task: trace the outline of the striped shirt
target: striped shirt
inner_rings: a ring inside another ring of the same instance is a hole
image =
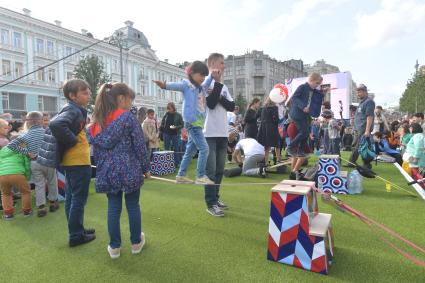
[[[20,136],[10,142],[7,146],[9,148],[15,152],[27,155],[30,153],[37,155],[42,143],[45,132],[44,128],[38,125],[34,125],[27,132]]]

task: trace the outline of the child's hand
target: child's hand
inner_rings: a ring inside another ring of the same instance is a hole
[[[28,153],[29,158],[32,159],[34,159],[38,156],[36,154],[32,153]]]
[[[144,175],[145,178],[147,179],[151,178],[151,176],[150,172],[146,172]]]
[[[166,82],[164,81],[154,80],[152,81],[162,89],[165,89],[166,87]]]

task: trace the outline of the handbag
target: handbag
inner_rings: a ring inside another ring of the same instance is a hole
[[[362,159],[365,163],[368,163],[372,161],[376,158],[376,153],[373,151],[371,141],[370,143],[369,139],[363,136],[362,136],[360,140],[359,149],[358,147],[358,152]]]

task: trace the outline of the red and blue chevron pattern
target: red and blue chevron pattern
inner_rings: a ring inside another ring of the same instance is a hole
[[[272,192],[272,196],[269,225],[268,252],[267,256],[269,260],[291,265],[307,270],[328,275],[328,263],[324,237],[309,236],[309,213],[307,200],[307,196],[287,193]]]
[[[329,193],[348,194],[347,181],[345,177],[341,177],[339,167],[339,157],[337,156],[334,158],[319,158],[318,182],[318,186],[321,191]]]

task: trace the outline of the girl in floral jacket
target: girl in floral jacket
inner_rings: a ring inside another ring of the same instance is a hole
[[[142,129],[136,117],[129,111],[135,94],[126,84],[120,83],[104,84],[100,89],[95,104],[93,116],[94,122],[88,129],[89,142],[93,145],[95,161],[97,165],[96,192],[101,193],[106,193],[108,200],[108,230],[110,238],[110,242],[107,248],[111,258],[119,258],[121,249],[120,218],[122,207],[122,197],[124,196],[129,219],[132,249],[133,254],[140,253],[145,243],[144,234],[141,230],[141,213],[139,204],[140,188],[144,182],[144,178],[149,176],[148,168],[149,162]]]

